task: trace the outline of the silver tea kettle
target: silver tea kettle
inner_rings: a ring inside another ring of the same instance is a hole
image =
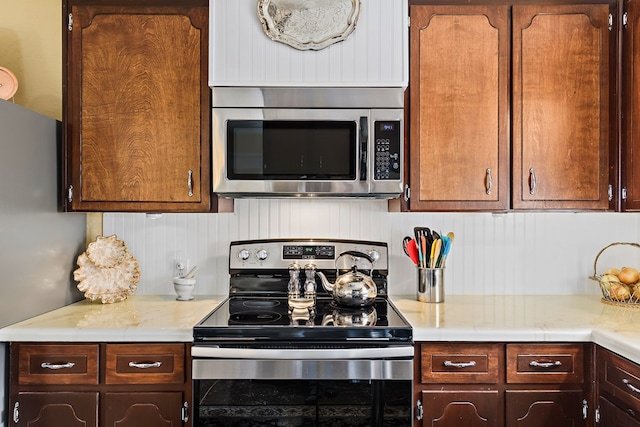
[[[350,271],[337,277],[335,283],[331,283],[322,272],[315,272],[321,279],[323,287],[327,292],[331,293],[336,303],[340,305],[354,307],[361,307],[373,304],[377,295],[377,286],[371,276],[363,273],[357,270],[357,258],[365,258],[371,265],[370,275],[373,269],[373,259],[367,254],[357,251],[345,251],[336,258],[336,276],[338,273],[337,263],[342,256],[349,255],[353,257],[354,263]]]
[[[355,308],[343,308],[341,309],[337,307],[330,313],[324,315],[322,323],[323,326],[331,325],[338,326],[375,326],[377,319],[377,312],[375,308],[371,306],[367,307]]]

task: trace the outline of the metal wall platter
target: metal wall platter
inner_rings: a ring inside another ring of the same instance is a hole
[[[258,15],[263,27],[265,34],[273,40],[283,43],[300,50],[320,50],[335,43],[345,40],[355,29],[361,10],[361,0],[258,0]]]

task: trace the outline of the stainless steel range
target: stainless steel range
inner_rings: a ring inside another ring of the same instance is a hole
[[[386,243],[365,241],[309,239],[287,240],[233,241],[230,246],[230,297],[195,326],[192,351],[196,426],[406,426],[411,424],[413,361],[412,328],[387,297],[388,251]]]

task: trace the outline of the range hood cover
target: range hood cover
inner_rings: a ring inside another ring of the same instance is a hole
[[[406,88],[408,84],[408,0],[363,0],[356,28],[346,39],[319,50],[299,50],[269,38],[265,33],[259,17],[257,0],[210,0],[210,41],[209,86],[216,87],[384,87]],[[303,0],[292,0],[292,4],[298,2],[302,8],[314,3]]]

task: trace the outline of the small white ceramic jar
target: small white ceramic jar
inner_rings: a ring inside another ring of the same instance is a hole
[[[174,277],[173,280],[174,290],[178,296],[176,299],[180,301],[186,301],[194,299],[193,292],[195,287],[196,279],[195,277],[191,278],[178,277]]]

